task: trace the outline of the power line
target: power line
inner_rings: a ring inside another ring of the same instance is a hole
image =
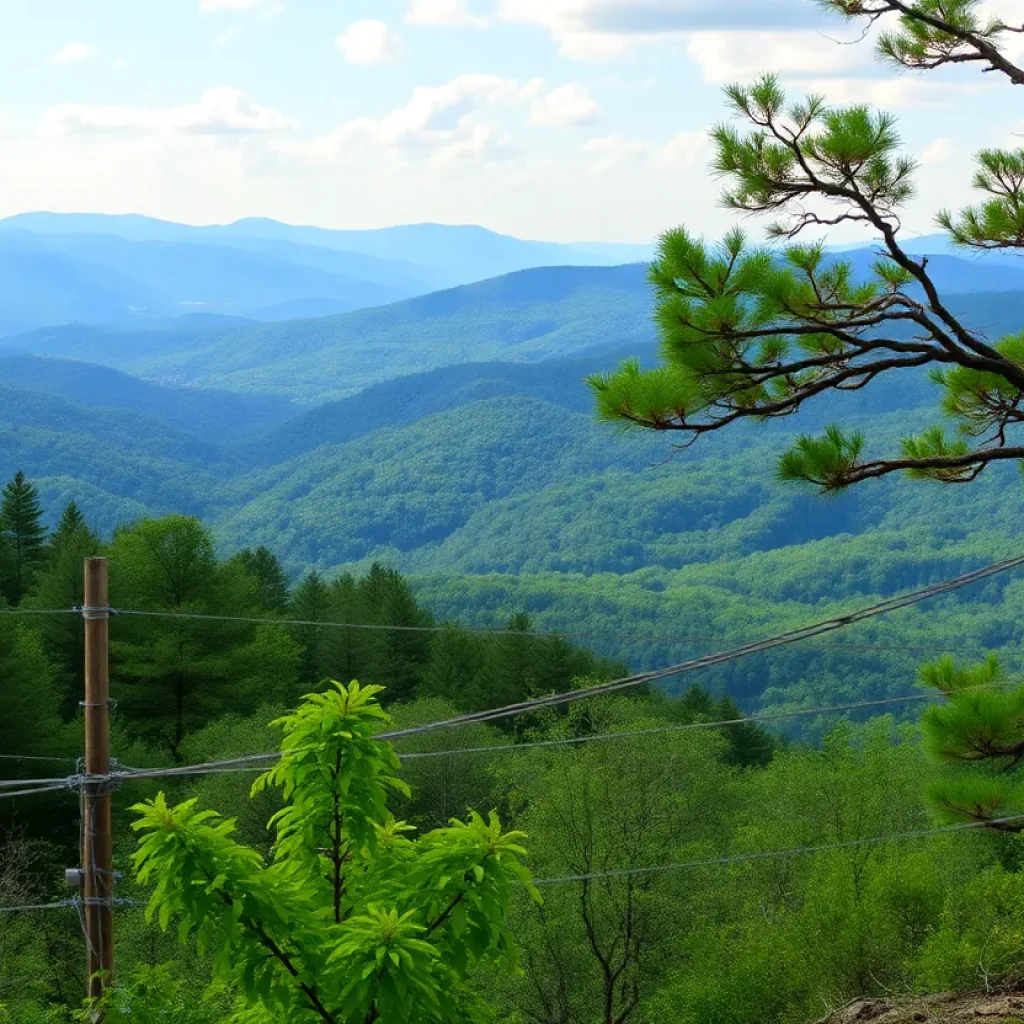
[[[694,722],[518,743],[413,752],[396,752],[400,760],[416,760],[458,755],[507,753],[539,748],[583,745],[588,743],[745,725],[753,725],[802,717],[854,711],[941,698],[941,694],[928,693],[779,712],[723,720]],[[154,769],[126,768],[109,776],[118,780],[137,780],[178,776],[246,773],[265,770],[263,765],[245,767],[249,763],[280,759],[284,755],[279,750],[213,762]],[[74,788],[85,776],[71,776],[64,779],[31,780],[26,781],[52,784],[28,792],[42,792],[62,788]],[[21,780],[0,785],[24,785]],[[985,684],[1000,688],[1011,684]]]
[[[633,868],[615,869],[590,873],[533,880],[536,886],[550,886],[596,880],[604,878],[617,878],[743,863],[761,860],[795,856],[930,837],[974,829],[981,829],[1024,821],[1024,815],[1016,815],[982,822],[972,822],[940,827],[933,829],[907,832],[827,844],[809,845],[782,850],[757,852],[670,864]]]
[[[577,745],[591,742],[660,734],[729,727],[833,713],[839,713],[926,700],[942,699],[939,693],[925,693],[897,697],[769,713],[725,720],[691,722],[633,730],[624,730],[574,737],[487,746],[453,748],[431,751],[396,753],[401,761],[465,754],[513,752],[536,748]],[[241,773],[265,770],[261,763],[279,759],[286,755],[280,750],[197,764],[153,769],[137,769],[127,768],[113,776],[119,780],[132,780],[176,776]],[[1011,687],[1021,685],[1018,680],[1011,683],[984,684],[973,689]],[[289,751],[289,755],[316,748],[304,747]]]
[[[518,716],[528,712],[642,685],[669,677],[719,665],[847,627],[857,622],[906,607],[1024,565],[1024,556],[1017,556],[902,596],[891,598],[859,610],[724,651],[713,653],[659,670],[634,675],[595,686],[520,702],[492,710],[465,714],[437,722],[381,734],[379,738],[394,739],[439,729]]]
[[[38,904],[15,906],[0,906],[0,914],[8,914],[61,909],[73,907],[76,904],[71,900],[63,900],[65,901],[54,902],[46,904]]]
[[[437,633],[453,628],[472,634],[544,639],[599,640],[627,643],[693,645],[728,642],[730,638],[719,634],[656,635],[577,631],[537,630],[518,630],[505,627],[481,627],[458,624],[421,626],[373,623],[358,623],[329,620],[288,619],[262,616],[242,616],[110,608],[111,615],[279,626],[339,628],[366,631]],[[942,652],[979,655],[997,653],[1024,658],[1024,651],[979,645],[967,647],[937,641],[933,643],[861,643],[851,642],[835,643],[825,642],[807,645],[819,648],[839,651],[874,652]],[[19,608],[0,608],[0,613],[15,615],[82,615],[82,608],[62,609],[35,609]]]
[[[538,748],[577,745],[592,742],[734,726],[789,719],[812,715],[850,711],[923,700],[938,699],[941,694],[920,694],[907,696],[785,712],[777,712],[740,718],[708,722],[702,721],[632,730],[617,731],[574,737],[467,748],[448,748],[436,751],[398,753],[399,759],[406,760],[438,757],[448,755],[502,752]]]
[[[24,796],[29,796],[69,789],[68,780],[62,780],[57,783],[50,785],[34,787],[11,791],[9,790],[0,791],[0,800]]]
[[[609,693],[736,660],[840,629],[860,621],[906,607],[1024,565],[1024,555],[992,564],[940,583],[903,595],[888,599],[847,614],[815,623],[728,650],[718,652],[658,670],[634,675],[583,689],[533,699],[486,711],[464,714],[448,719],[378,734],[377,739],[395,740],[436,730],[492,721]],[[269,752],[173,768],[111,773],[110,778],[150,778],[203,773],[209,770],[279,759],[281,752]],[[757,717],[717,723],[721,725],[739,724],[757,721]],[[182,613],[144,613],[180,617],[192,617]],[[809,709],[799,714],[823,713],[826,709]],[[692,723],[696,727],[712,728],[715,723]],[[883,702],[861,702],[876,707]],[[897,702],[907,698],[895,698],[890,702]]]
[[[25,786],[46,785],[59,783],[66,784],[68,780],[67,777],[63,778],[58,778],[37,779],[26,779],[0,780],[0,789],[7,788],[13,788],[19,786]]]
[[[5,906],[0,905],[0,914],[6,914],[74,908],[79,908],[83,906],[145,906],[145,902],[132,899],[122,898],[107,899],[100,897],[75,897],[65,900],[42,904],[36,904]]]
[[[4,607],[0,609],[0,614],[19,615],[57,615],[80,614],[80,609],[73,608],[53,609],[41,609],[21,607]]]
[[[116,609],[116,615],[154,618],[284,626],[338,628],[366,631],[429,633],[445,632],[453,627],[449,625],[397,625],[374,623],[358,623],[328,620],[311,620],[180,612],[166,612],[130,609]],[[481,627],[458,625],[454,627],[470,634],[546,639],[597,640],[651,644],[698,644],[727,642],[730,638],[720,635],[655,635],[576,631],[517,630],[504,627]],[[813,646],[839,650],[896,652],[915,651],[937,651],[985,654],[992,649],[980,645],[976,647],[956,647],[939,642],[918,644],[826,643]],[[1021,657],[1020,652],[1005,651],[1009,654],[1017,653]]]
[[[16,755],[0,754],[0,760],[31,761],[59,762],[64,763],[74,762],[75,758],[67,757],[28,755]]]
[[[745,863],[761,860],[799,856],[894,842],[907,841],[1024,822],[1024,815],[1014,815],[991,820],[970,822],[831,843],[807,845],[779,850],[753,852],[667,864],[607,870],[548,878],[534,879],[536,886],[551,886],[610,878],[619,878]],[[145,902],[122,898],[108,899],[101,898],[76,898],[52,903],[16,906],[0,906],[0,913],[15,913],[61,909],[93,904],[107,906],[121,905],[143,906]]]

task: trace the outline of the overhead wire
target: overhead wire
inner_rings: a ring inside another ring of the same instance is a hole
[[[745,863],[753,861],[811,854],[907,840],[912,840],[971,830],[977,830],[1024,822],[1024,815],[1015,815],[997,819],[956,824],[929,829],[903,832],[833,843],[808,845],[781,850],[753,852],[677,863],[608,870],[549,878],[535,879],[534,884],[538,886],[549,886],[597,880],[607,878],[617,878]]]
[[[163,619],[222,622],[295,627],[317,627],[372,631],[423,633],[441,633],[453,627],[446,625],[412,625],[350,622],[329,620],[295,619],[259,616],[218,615],[205,613],[175,612],[118,608],[116,615]],[[727,642],[729,638],[721,635],[663,635],[600,633],[581,631],[518,630],[505,627],[480,627],[458,625],[458,629],[471,634],[514,637],[529,637],[543,639],[594,640],[651,644],[698,644]],[[826,643],[814,645],[839,650],[898,652],[905,651],[943,651],[984,654],[992,649],[981,645],[974,647],[955,646],[942,642],[913,644],[841,643]]]
[[[33,796],[45,793],[70,790],[67,780],[61,780],[60,782],[51,785],[34,787],[17,790],[6,790],[0,791],[0,800],[26,796]]]
[[[13,788],[19,786],[29,786],[55,784],[57,783],[66,784],[68,777],[53,777],[55,778],[35,779],[22,779],[0,780],[0,789],[9,788]]]
[[[841,629],[860,621],[906,607],[1024,565],[1024,556],[1017,556],[913,592],[879,602],[861,609],[733,648],[686,661],[663,669],[636,674],[594,686],[519,702],[491,710],[464,714],[440,721],[381,734],[380,738],[395,739],[439,729],[518,716],[533,711],[623,690],[678,675],[726,663],[777,648],[800,642],[808,638]]]
[[[1024,565],[1024,556],[998,562],[955,578],[836,617],[654,671],[636,674],[592,687],[515,703],[491,710],[460,715],[448,719],[378,734],[378,739],[395,740],[439,729],[492,721],[624,689],[746,657],[799,642],[902,608]],[[774,851],[764,851],[662,865],[622,869],[536,880],[538,885],[556,885],[595,879],[681,870],[789,856],[939,835],[974,828],[984,828],[1024,820],[1024,815],[987,822],[974,822],[830,844],[819,844]],[[636,735],[696,728],[712,728],[892,704],[936,696],[927,694],[811,709],[711,722],[700,722],[632,731]],[[169,769],[121,771],[109,774],[111,778],[149,778],[243,769],[240,765],[278,759],[281,751]],[[624,732],[540,741],[527,744],[500,745],[492,749],[524,749],[528,747],[563,745],[626,736]],[[0,796],[13,797],[67,789],[70,780],[33,780],[40,784],[2,793]],[[0,909],[4,913],[76,907],[81,914],[82,901],[76,897],[69,901]],[[178,618],[211,618],[223,621],[245,621],[239,617],[202,616],[185,613],[146,613],[129,611],[124,614],[142,614]],[[435,756],[459,752],[449,751],[410,752],[404,756]],[[23,610],[41,614],[56,613],[49,610]],[[281,625],[292,624],[281,620],[261,620]],[[325,625],[295,620],[294,624]]]
[[[396,751],[400,761],[483,753],[491,754],[508,753],[537,748],[567,746],[642,736],[747,725],[834,713],[840,713],[942,698],[943,694],[937,692],[916,694],[836,705],[822,706],[718,720],[705,720],[630,730],[620,730],[601,733],[508,744],[497,744],[473,747],[451,747],[430,751]],[[264,771],[267,762],[315,748],[303,747],[285,752],[275,751],[247,755],[216,761],[152,769],[126,767],[114,775],[119,781]],[[973,688],[1004,688],[1021,685],[1021,681],[986,684]],[[383,738],[388,734],[379,734],[376,738]]]
[[[283,618],[264,615],[225,615],[188,611],[158,611],[139,608],[116,608],[115,614],[204,622],[233,623],[263,626],[280,626],[373,631],[395,633],[443,633],[453,626],[412,626],[381,623],[353,623],[313,618]],[[506,627],[468,626],[455,627],[467,633],[489,636],[528,637],[569,640],[605,640],[623,643],[676,644],[722,643],[730,638],[717,634],[675,636],[642,634],[549,630],[517,630]],[[979,645],[975,647],[954,646],[936,641],[935,643],[904,644],[890,643],[824,643],[817,646],[840,649],[894,651],[918,650],[929,651],[933,650],[986,653],[992,648]]]
[[[75,758],[64,756],[15,755],[7,754],[0,754],[0,760],[29,761],[73,763]]]
[[[438,633],[447,631],[452,625],[416,625],[348,622],[344,621],[163,611],[139,609],[110,608],[111,615],[295,627],[339,628],[363,631]],[[600,632],[520,629],[504,627],[469,626],[459,624],[455,628],[471,634],[545,639],[600,640],[627,643],[692,645],[728,642],[729,637],[718,634],[655,635]],[[808,645],[837,651],[878,652],[933,651],[981,655],[993,652],[1024,657],[1024,652],[982,645],[967,646],[937,641],[915,643],[825,642]],[[82,614],[81,607],[58,609],[16,608],[0,608],[0,614],[21,615],[49,615]]]
[[[80,609],[74,608],[46,609],[28,608],[19,606],[17,607],[0,607],[0,614],[17,615],[53,615],[80,614]]]

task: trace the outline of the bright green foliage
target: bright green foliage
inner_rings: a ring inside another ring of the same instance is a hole
[[[269,823],[276,830],[275,857],[331,880],[330,901],[337,924],[344,915],[346,865],[362,851],[375,852],[378,823],[386,821],[388,797],[392,791],[409,792],[397,776],[400,764],[392,749],[372,738],[388,717],[375,699],[383,687],[361,687],[355,682],[349,688],[333,687],[325,693],[309,695],[297,711],[272,723],[283,728],[282,759],[252,785],[253,796],[271,785],[281,788],[286,805]]]
[[[1024,84],[1024,74],[1000,52],[999,46],[1008,41],[1008,33],[1020,30],[995,17],[987,16],[979,0],[914,0],[908,3],[897,0],[818,0],[821,7],[852,19],[875,20],[886,14],[898,14],[898,29],[881,33],[877,46],[879,57],[901,69],[928,70],[949,64],[978,63],[986,71],[1000,71],[1016,84]]]
[[[270,821],[277,834],[271,863],[233,838],[234,823],[197,807],[194,799],[172,807],[162,795],[136,807],[139,848],[134,858],[140,883],[156,883],[148,910],[164,928],[177,919],[179,935],[213,951],[218,975],[233,982],[246,1002],[288,1021],[360,1022],[461,1021],[467,973],[477,963],[516,959],[505,919],[514,893],[524,886],[534,894],[518,832],[504,833],[495,813],[487,821],[476,814],[414,840],[406,836],[410,829],[390,816],[385,802],[389,792],[401,789],[394,751],[373,736],[389,719],[374,699],[380,688],[334,684],[327,693],[310,695],[298,711],[279,720],[284,733],[280,762],[255,784],[254,793],[269,785],[280,786],[286,807]]]
[[[41,521],[43,512],[36,487],[19,470],[3,489],[0,501],[0,592],[11,604],[18,604],[30,588],[37,572],[45,557],[46,528]]]

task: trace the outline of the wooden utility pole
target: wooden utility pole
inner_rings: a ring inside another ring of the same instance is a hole
[[[84,567],[85,696],[83,703],[85,732],[85,772],[87,779],[102,777],[103,781],[87,781],[83,787],[82,811],[83,815],[82,855],[85,929],[87,941],[87,992],[97,998],[112,979],[114,964],[112,905],[115,877],[113,873],[111,831],[111,788],[107,779],[110,767],[109,638],[108,567],[106,558],[87,558]]]

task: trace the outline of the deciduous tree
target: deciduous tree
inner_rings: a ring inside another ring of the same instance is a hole
[[[215,951],[219,973],[236,987],[242,1004],[236,1020],[250,1020],[245,1007],[259,1009],[258,1019],[395,1024],[473,1020],[467,974],[475,965],[502,960],[514,963],[515,951],[506,920],[513,894],[524,886],[538,898],[525,867],[519,833],[504,832],[495,814],[486,819],[476,814],[416,839],[388,813],[388,797],[403,789],[396,754],[374,735],[388,720],[375,699],[381,688],[334,684],[325,693],[310,695],[298,710],[282,719],[281,761],[253,785],[254,794],[269,786],[280,788],[286,804],[270,823],[277,835],[270,863],[232,838],[233,823],[189,801],[172,807],[162,795],[136,807],[140,844],[134,859],[140,882],[155,883],[148,910],[166,927],[176,919],[181,937],[193,936]]]

